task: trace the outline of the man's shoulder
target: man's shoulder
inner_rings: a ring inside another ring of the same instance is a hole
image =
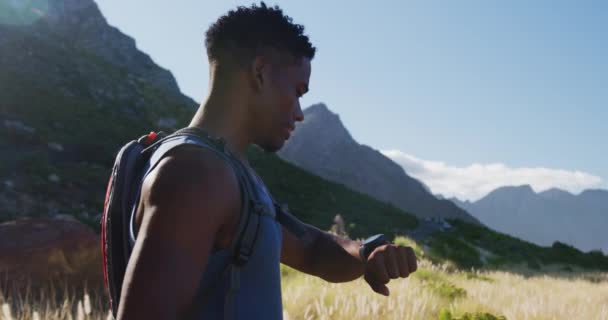
[[[200,203],[203,198],[207,207],[224,208],[235,208],[234,203],[240,205],[240,191],[237,178],[234,171],[226,160],[211,150],[194,146],[186,146],[173,149],[161,160],[153,171],[145,178],[142,189],[142,200],[149,205],[160,205],[168,207]]]

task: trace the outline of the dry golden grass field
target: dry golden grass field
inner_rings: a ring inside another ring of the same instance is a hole
[[[438,266],[422,259],[419,270],[408,278],[394,281],[389,284],[391,295],[386,297],[374,293],[363,280],[339,284],[331,284],[317,278],[300,273],[287,267],[282,266],[284,315],[285,320],[311,319],[518,319],[608,319],[608,273],[531,273],[523,269],[516,272],[470,272],[455,270],[446,264]],[[25,296],[9,297],[0,295],[1,310],[0,319],[14,319],[18,320],[43,319],[62,320],[109,319],[103,298],[98,294],[73,294],[62,300],[44,293],[31,294]]]

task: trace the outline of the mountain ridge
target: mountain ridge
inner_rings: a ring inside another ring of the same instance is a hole
[[[577,195],[558,188],[553,188],[536,193],[528,184],[521,186],[506,186],[495,189],[482,198],[473,202],[460,200],[455,198],[451,199],[454,203],[472,214],[488,226],[498,231],[506,233],[540,245],[550,245],[555,241],[560,241],[574,246],[583,251],[596,250],[600,249],[608,253],[608,238],[602,230],[608,226],[608,190],[597,189],[585,190]]]
[[[480,223],[463,210],[453,205],[450,201],[437,199],[429,192],[423,183],[407,175],[402,167],[378,151],[369,146],[357,143],[352,137],[341,121],[338,115],[330,111],[324,103],[317,103],[304,110],[304,122],[298,123],[292,136],[278,153],[280,157],[307,170],[331,181],[341,183],[355,190],[369,195],[381,201],[390,203],[421,218],[430,217],[455,218],[474,223]]]

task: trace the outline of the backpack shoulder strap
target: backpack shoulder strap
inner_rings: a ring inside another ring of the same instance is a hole
[[[141,185],[146,176],[154,169],[167,154],[170,151],[177,147],[185,145],[195,145],[213,151],[223,159],[227,161],[233,169],[238,180],[241,194],[241,212],[236,235],[232,241],[230,247],[233,263],[240,265],[244,265],[248,260],[253,252],[254,247],[259,227],[259,215],[250,215],[251,211],[255,211],[259,210],[259,203],[255,200],[254,191],[250,179],[246,170],[239,161],[230,154],[225,148],[225,143],[220,139],[209,136],[204,131],[197,128],[184,128],[164,138],[141,152],[153,152],[140,181],[139,192],[141,192]],[[141,194],[139,194],[135,203],[131,216],[130,231],[131,245],[134,245],[134,239],[133,220]]]
[[[286,229],[299,239],[306,242],[311,242],[312,240],[308,231],[305,224],[300,220],[293,215],[289,210],[286,204],[282,204],[278,202],[273,198],[272,199],[275,208],[276,216],[277,221]]]
[[[244,265],[253,252],[253,248],[257,235],[259,223],[259,214],[250,215],[243,211],[246,215],[241,214],[241,222],[237,230],[237,237],[233,242],[231,246],[231,250],[234,254],[234,263],[237,265]],[[274,205],[277,221],[298,238],[307,241],[308,239],[306,227],[302,222],[289,212],[287,205],[277,202],[269,191],[269,195]],[[230,162],[240,180],[242,177],[241,187],[243,196],[255,194],[253,188],[250,174],[240,161],[232,158]],[[177,131],[175,134],[183,134],[192,135],[214,143],[225,155],[230,156],[225,147],[225,142],[220,138],[215,138],[209,135],[204,130],[194,127],[189,127]],[[264,210],[263,205],[254,198],[242,199],[249,202],[249,210],[259,213]],[[250,222],[242,218],[247,218],[253,220]]]

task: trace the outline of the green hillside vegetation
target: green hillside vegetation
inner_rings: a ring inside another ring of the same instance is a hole
[[[2,40],[0,44],[0,85],[0,177],[13,181],[14,185],[7,196],[19,201],[15,211],[0,211],[0,222],[23,215],[34,216],[45,216],[51,211],[56,213],[71,214],[93,226],[99,224],[91,219],[101,211],[108,172],[118,147],[129,140],[158,127],[156,123],[162,117],[174,118],[178,126],[185,125],[196,107],[195,103],[185,104],[183,99],[175,98],[180,94],[155,87],[144,78],[129,76],[129,70],[114,65],[72,44],[59,34],[32,32],[29,27],[24,27],[0,25],[0,33]],[[17,130],[5,124],[16,123],[26,128]],[[52,149],[49,144],[59,144],[62,150]],[[52,175],[57,175],[59,181],[48,178]]]
[[[266,154],[256,148],[251,148],[249,154],[250,161],[256,170],[262,177],[278,202],[288,203],[290,211],[304,221],[325,230],[330,230],[335,214],[341,214],[347,222],[347,231],[352,238],[363,238],[376,233],[401,234],[416,227],[418,221],[414,216],[388,204],[379,201],[366,195],[353,191],[341,184],[330,182],[297,167],[281,159],[277,156]]]
[[[35,128],[35,134],[22,134],[20,143],[34,143],[59,142],[70,149],[74,159],[108,164],[108,154],[114,151],[118,142],[154,127],[160,117],[173,117],[183,126],[189,119],[196,105],[185,105],[180,101],[176,101],[170,93],[154,87],[146,79],[129,77],[129,71],[111,64],[95,55],[66,43],[66,39],[49,33],[43,37],[17,28],[2,27],[10,30],[2,35],[7,37],[6,43],[0,49],[0,53],[10,55],[17,53],[24,57],[11,57],[16,63],[3,63],[0,81],[2,85],[0,111],[1,118],[21,120],[29,126]]]
[[[458,266],[464,268],[476,268],[485,267],[494,268],[509,264],[515,264],[520,263],[533,270],[540,270],[543,265],[560,265],[562,271],[572,271],[571,266],[577,266],[582,268],[608,270],[608,257],[598,250],[585,253],[569,245],[557,241],[550,247],[542,247],[502,233],[496,232],[486,227],[474,225],[455,220],[450,220],[451,225],[455,226],[455,230],[439,234],[430,241],[430,257],[440,260],[448,258]]]

